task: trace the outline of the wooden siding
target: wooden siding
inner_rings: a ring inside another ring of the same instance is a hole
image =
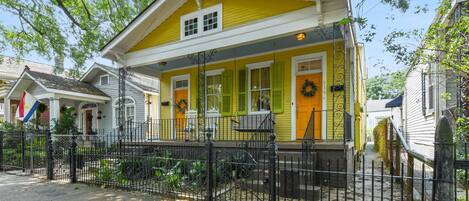
[[[106,74],[105,72],[101,72],[95,76],[95,77],[90,83],[108,95],[111,99],[111,101],[104,104],[100,104],[99,108],[106,117],[98,120],[99,128],[104,128],[108,129],[113,127],[114,116],[113,115],[113,102],[118,99],[118,79],[110,74],[109,79],[109,85],[103,85],[105,86],[100,85],[100,75]],[[146,120],[145,113],[145,105],[144,93],[136,89],[129,85],[126,85],[126,91],[124,95],[132,97],[135,101],[135,120],[138,122],[142,122]]]
[[[409,72],[406,78],[404,106],[405,129],[405,133],[412,147],[424,154],[428,156],[433,156],[433,153],[430,153],[433,148],[434,144],[435,126],[435,118],[434,114],[423,115],[422,106],[422,82],[421,73],[423,66],[419,66]]]
[[[267,4],[265,0],[205,0],[202,7],[206,8],[221,3],[223,6],[223,29],[227,29],[265,18],[296,10],[314,5],[316,3],[300,0],[269,0]],[[192,0],[188,1],[176,11],[158,27],[150,33],[142,40],[133,47],[130,52],[173,42],[180,40],[180,17],[198,10],[196,3]]]
[[[291,140],[291,80],[291,64],[292,57],[314,53],[327,52],[327,108],[332,109],[333,100],[332,99],[333,94],[330,92],[330,88],[334,82],[337,86],[342,83],[332,81],[333,75],[333,44],[323,44],[314,46],[300,48],[292,50],[280,51],[274,54],[269,54],[240,59],[236,59],[228,62],[207,65],[207,70],[212,70],[221,68],[233,70],[235,72],[233,76],[232,95],[233,114],[238,116],[238,100],[236,94],[238,90],[238,71],[245,68],[246,64],[261,62],[271,60],[285,62],[284,85],[284,95],[283,100],[284,108],[284,112],[276,115],[276,130],[279,141],[287,141]],[[190,74],[190,109],[194,110],[196,105],[197,83],[197,68],[193,67],[161,73],[161,102],[170,101],[171,77],[186,74]],[[336,52],[336,61],[344,57],[342,51],[343,43],[338,41]],[[161,118],[170,118],[170,106],[161,106]],[[342,72],[343,62],[335,62],[337,66],[336,73],[339,71]],[[350,70],[347,73],[347,88],[349,88],[349,77]],[[332,137],[332,129],[329,127],[328,132],[329,137]],[[350,103],[350,93],[347,93],[347,102]],[[344,99],[336,99],[336,103],[342,103]],[[343,78],[336,74],[335,79]],[[340,122],[343,117],[335,119]],[[347,104],[347,110],[350,111],[349,104]],[[331,118],[328,123],[332,123]],[[332,127],[332,124],[327,125]]]

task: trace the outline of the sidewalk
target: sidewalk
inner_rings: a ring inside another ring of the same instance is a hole
[[[42,180],[28,176],[19,176],[1,173],[0,174],[0,201],[58,201],[107,201],[141,201],[164,200],[172,200],[174,199],[163,198],[156,195],[145,194],[147,193],[122,191],[114,189],[105,189],[94,186],[90,186],[83,184],[60,184],[47,182],[43,182]]]

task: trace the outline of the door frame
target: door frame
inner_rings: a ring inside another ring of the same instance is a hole
[[[175,119],[174,108],[175,101],[174,100],[175,83],[176,81],[187,80],[188,82],[187,90],[188,92],[188,105],[187,107],[189,112],[190,108],[191,92],[190,94],[191,87],[190,74],[182,74],[184,75],[180,75],[171,77],[170,92],[170,113],[171,119]],[[175,139],[175,134],[174,129],[171,129],[171,134],[170,134],[172,139]]]
[[[292,57],[291,66],[291,100],[292,98],[291,109],[291,140],[296,140],[296,98],[296,76],[303,73],[297,73],[297,64],[304,61],[322,59],[322,70],[321,68],[322,74],[322,110],[327,110],[327,52],[319,52],[310,54],[296,56]],[[326,140],[327,132],[326,124],[327,120],[327,113],[322,113],[321,124],[322,124],[321,129],[321,138]],[[321,73],[318,70],[317,73]],[[310,73],[314,75],[314,72]]]
[[[91,110],[92,116],[92,126],[91,124],[92,130],[97,129],[99,128],[98,124],[97,115],[98,111],[98,107],[99,107],[97,103],[85,102],[81,102],[78,107],[80,111],[79,114],[80,126],[83,132],[84,135],[86,133],[84,132],[86,128],[85,126],[86,122],[86,116],[85,114],[87,110]],[[87,104],[96,104],[96,107],[90,108],[82,108],[82,107]]]

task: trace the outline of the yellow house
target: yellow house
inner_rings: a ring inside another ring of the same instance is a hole
[[[304,139],[312,139],[324,143],[351,143],[355,150],[360,150],[364,144],[365,122],[365,78],[366,72],[363,46],[357,40],[353,24],[346,23],[351,14],[349,0],[156,0],[117,35],[101,50],[102,56],[110,59],[117,63],[118,67],[153,75],[160,78],[160,109],[161,113],[158,131],[165,125],[173,130],[179,127],[186,127],[191,118],[198,115],[208,119],[217,118],[216,123],[219,131],[232,126],[233,121],[225,120],[247,116],[260,116],[273,113],[275,121],[275,133],[279,142],[296,143]],[[166,136],[171,139],[179,137],[175,130],[168,133],[158,133],[158,137]]]

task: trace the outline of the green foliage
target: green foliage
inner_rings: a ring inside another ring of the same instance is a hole
[[[228,159],[220,161],[217,170],[217,180],[224,182],[249,177],[256,164],[255,160],[248,152],[240,151],[231,155]]]
[[[115,162],[108,160],[102,159],[104,160],[100,160],[99,164],[99,168],[96,170],[95,177],[96,180],[101,183],[108,184],[115,182],[119,184],[124,185],[128,183],[128,181],[119,170],[116,165]]]
[[[376,100],[379,99],[383,99],[394,98],[402,94],[403,89],[405,85],[405,74],[404,70],[380,75],[371,78],[367,80],[367,86],[366,90],[368,99]]]
[[[71,107],[62,107],[61,110],[61,116],[59,120],[53,119],[54,123],[53,126],[52,131],[57,134],[68,134],[77,132],[78,129],[75,123],[76,117],[75,112],[75,108]]]
[[[383,159],[384,163],[388,164],[389,162],[386,156],[387,156],[387,151],[386,147],[387,141],[386,137],[387,135],[387,127],[388,127],[387,123],[387,119],[382,119],[384,120],[379,121],[377,125],[373,130],[374,142],[374,147],[375,151],[379,154],[382,159]]]
[[[22,57],[27,54],[34,52],[50,60],[54,59],[56,68],[61,70],[63,67],[64,58],[71,58],[75,64],[74,68],[69,72],[70,76],[77,77],[83,69],[83,65],[86,60],[95,56],[101,47],[112,37],[125,27],[130,21],[135,16],[150,4],[154,0],[91,0],[69,1],[62,0],[42,1],[18,0],[0,0],[0,9],[4,12],[8,13],[16,17],[19,21],[19,26],[8,25],[4,24],[0,25],[0,49],[4,49],[9,47],[15,51],[18,57]]]

